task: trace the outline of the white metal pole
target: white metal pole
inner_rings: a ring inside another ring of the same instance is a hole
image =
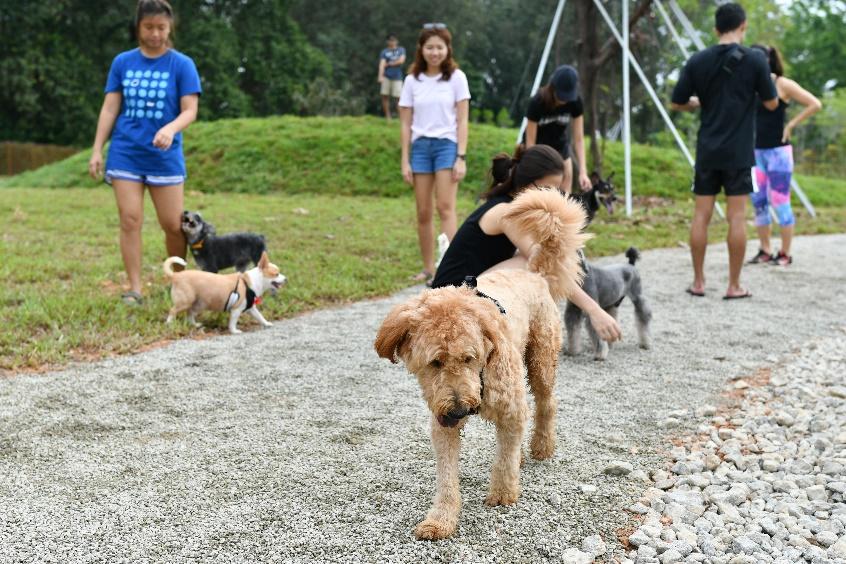
[[[807,196],[797,183],[795,179],[791,178],[791,185],[794,190],[801,201],[811,216],[811,217],[816,218],[816,213],[814,208],[812,204]]]
[[[704,43],[685,14],[678,5],[675,0],[669,0],[669,5],[674,14],[681,24],[690,39],[691,39],[698,50],[704,50],[706,47]]]
[[[653,0],[653,2],[656,6],[661,16],[682,53],[685,59],[686,60],[690,58],[690,53],[684,44],[673,23],[660,0]]]
[[[628,59],[646,90],[650,95],[656,108],[673,135],[680,149],[687,159],[691,167],[695,167],[695,162],[689,150],[680,135],[642,69],[632,54],[628,52]],[[594,0],[594,3],[614,36],[620,45],[622,45],[622,39],[613,22],[604,7],[599,0]],[[722,218],[726,217],[719,203],[715,203],[715,207]]]
[[[680,149],[687,159],[690,165],[694,167],[694,160],[690,152],[672,121],[666,111],[661,101],[638,63],[629,51],[628,59],[643,85],[646,89],[667,126],[673,135]],[[622,46],[623,40],[613,22],[602,4],[599,0],[594,0],[594,3],[605,20],[611,31],[620,45]]]
[[[631,138],[630,115],[630,97],[629,44],[629,23],[628,8],[629,0],[622,0],[622,12],[623,48],[622,66],[623,88],[623,130],[625,185],[626,214],[630,217],[632,213],[631,161]]]
[[[535,77],[530,94],[531,97],[536,93],[540,85],[549,55],[561,18],[566,0],[559,0],[553,20]],[[516,143],[520,143],[527,124],[527,120],[525,116],[522,120],[520,129],[517,138]]]

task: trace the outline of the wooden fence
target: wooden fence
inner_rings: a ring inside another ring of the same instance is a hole
[[[0,175],[13,175],[27,170],[31,170],[39,167],[65,158],[78,152],[78,148],[65,146],[29,143],[7,142],[0,142]]]

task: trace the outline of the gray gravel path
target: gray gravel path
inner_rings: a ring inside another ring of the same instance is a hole
[[[269,330],[197,341],[185,340],[151,352],[72,367],[56,373],[0,378],[0,562],[196,561],[517,562],[557,561],[589,535],[601,534],[611,554],[622,554],[615,532],[632,524],[627,508],[647,487],[637,476],[665,465],[668,436],[693,432],[702,421],[693,414],[699,405],[718,404],[727,379],[773,363],[798,346],[843,324],[842,312],[846,310],[846,235],[799,238],[795,245],[796,263],[785,270],[762,266],[745,268],[744,279],[755,295],[751,300],[723,302],[726,262],[724,244],[709,248],[707,298],[692,298],[683,292],[690,279],[689,255],[683,248],[645,252],[640,268],[655,315],[652,351],[637,349],[631,304],[620,307],[625,338],[602,364],[588,355],[562,359],[559,369],[558,451],[550,462],[527,461],[522,470],[523,495],[515,507],[490,509],[483,504],[494,447],[494,431],[477,419],[467,424],[461,464],[464,507],[457,536],[441,543],[415,542],[411,530],[428,507],[434,488],[434,465],[428,439],[428,413],[413,376],[377,357],[371,346],[377,327],[390,307],[418,290],[282,321]],[[637,470],[626,477],[607,477],[602,470],[616,459],[629,463]]]

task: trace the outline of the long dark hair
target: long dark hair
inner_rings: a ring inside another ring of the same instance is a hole
[[[548,112],[555,109],[558,102],[554,92],[554,88],[551,83],[547,83],[539,89],[539,93],[544,107]]]
[[[445,28],[439,29],[422,29],[418,38],[414,61],[411,66],[410,72],[415,78],[419,79],[419,74],[427,70],[427,64],[423,56],[423,45],[432,37],[436,36],[441,38],[445,43],[447,47],[447,55],[444,60],[440,65],[443,80],[448,81],[451,75],[458,66],[453,57],[452,42],[452,37],[449,31]]]
[[[757,44],[750,47],[761,51],[766,57],[769,65],[770,71],[778,77],[784,76],[784,69],[783,60],[780,53],[776,47],[772,46],[766,46]]]
[[[153,16],[162,15],[166,16],[170,21],[170,32],[168,38],[168,46],[172,47],[175,30],[175,18],[172,6],[167,0],[138,0],[135,16],[131,33],[131,37],[132,41],[136,41],[139,36],[138,30],[141,22],[144,18]]]
[[[502,195],[509,195],[513,196],[522,189],[535,181],[548,175],[564,173],[564,161],[559,152],[547,145],[535,145],[528,149],[524,150],[521,145],[516,151],[513,157],[505,153],[498,154],[493,158],[490,172],[491,182],[491,188],[481,196],[486,199]]]

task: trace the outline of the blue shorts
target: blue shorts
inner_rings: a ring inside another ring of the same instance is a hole
[[[140,183],[151,187],[176,185],[184,183],[186,177],[183,175],[158,176],[152,175],[142,175],[123,170],[113,169],[109,169],[105,171],[104,180],[107,184],[111,185],[113,179],[122,180],[126,180]]]
[[[438,170],[449,169],[453,168],[456,160],[457,152],[457,143],[449,139],[441,138],[420,137],[413,142],[411,148],[411,155],[410,162],[413,173],[424,174],[431,174]]]

